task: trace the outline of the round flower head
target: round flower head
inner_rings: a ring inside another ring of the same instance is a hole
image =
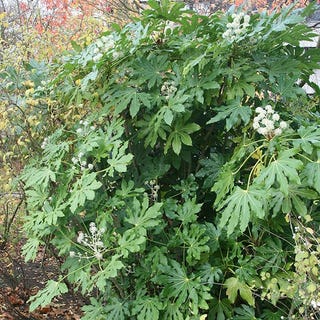
[[[272,120],[277,121],[279,121],[280,117],[279,114],[275,113],[272,115]]]
[[[280,115],[274,111],[274,110],[271,105],[266,105],[264,108],[260,107],[255,108],[255,112],[259,114],[253,119],[253,129],[257,131],[259,134],[264,135],[267,139],[271,139],[276,136],[281,135],[283,131],[287,126],[287,123],[283,121],[280,121]]]
[[[287,127],[287,123],[285,121],[281,121],[279,125],[281,129],[286,129]]]

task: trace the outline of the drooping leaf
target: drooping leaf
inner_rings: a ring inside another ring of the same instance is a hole
[[[175,154],[179,155],[183,144],[188,146],[192,146],[192,140],[190,136],[190,134],[195,132],[199,130],[200,128],[199,124],[193,123],[185,123],[186,119],[181,119],[175,124],[174,129],[170,134],[167,140],[167,141],[164,149],[165,155],[171,146]]]
[[[33,311],[39,307],[43,307],[47,305],[52,301],[54,297],[59,296],[67,292],[68,292],[68,288],[64,282],[58,282],[53,280],[49,280],[47,283],[45,288],[39,291],[36,295],[31,297],[28,301],[31,302],[29,308],[31,312]]]
[[[295,212],[297,215],[304,216],[308,213],[307,205],[307,201],[310,200],[316,199],[319,197],[317,192],[304,186],[291,184],[288,187],[288,194],[286,195],[279,191],[274,190],[273,195],[270,203],[273,210],[274,214],[278,213],[280,210],[284,213]]]
[[[211,189],[211,191],[215,192],[216,194],[216,198],[214,203],[215,205],[219,205],[224,198],[232,189],[234,185],[234,181],[235,177],[232,171],[232,167],[228,164],[227,164],[222,167],[222,169],[219,174],[217,180]]]
[[[180,306],[173,302],[169,302],[165,309],[163,316],[163,319],[166,320],[185,320],[185,318],[183,314],[180,309],[181,306]]]
[[[320,194],[320,160],[316,161],[318,162],[310,162],[305,166],[303,171],[302,173],[305,178],[308,185],[313,188]]]
[[[24,255],[26,263],[27,262],[35,259],[40,245],[42,242],[37,238],[29,238],[22,248],[22,254]]]
[[[214,298],[210,306],[209,317],[212,317],[212,319],[221,320],[226,320],[231,318],[232,310],[233,309],[229,300],[230,299],[225,298],[220,300],[221,299]]]
[[[248,306],[243,304],[244,305],[240,305],[242,306],[235,309],[236,315],[234,316],[234,320],[254,320],[258,319],[256,318],[254,309]]]

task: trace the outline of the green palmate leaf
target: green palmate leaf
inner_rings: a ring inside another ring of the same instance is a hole
[[[228,132],[232,127],[233,127],[238,124],[239,124],[241,120],[245,125],[249,123],[251,117],[252,111],[250,107],[248,106],[241,106],[239,102],[235,101],[235,102],[225,107],[221,110],[221,107],[220,107],[217,115],[209,120],[207,123],[208,124],[214,123],[222,120],[226,120],[226,128]]]
[[[126,230],[118,242],[120,251],[126,258],[130,252],[138,252],[141,250],[141,246],[145,243],[146,240],[147,230],[158,225],[162,220],[158,218],[162,215],[160,209],[162,207],[162,203],[156,203],[151,207],[148,208],[149,204],[149,200],[146,196],[141,204],[135,197],[132,203],[132,207],[129,207],[127,211],[127,216],[124,221],[134,226],[132,227],[134,228]]]
[[[49,304],[53,299],[55,297],[68,292],[68,289],[65,283],[52,280],[49,280],[47,283],[45,288],[39,291],[36,295],[31,297],[28,302],[31,302],[30,307],[31,308],[29,308],[31,312],[33,311],[40,306],[43,307]]]
[[[313,188],[320,194],[320,160],[316,161],[318,162],[311,162],[306,165],[303,171],[303,174],[305,178],[308,185],[309,186]]]
[[[121,270],[124,266],[124,264],[118,259],[122,256],[116,254],[112,256],[111,261],[107,261],[100,264],[100,266],[101,270],[94,275],[92,279],[93,281],[96,285],[101,291],[105,291],[106,287],[106,283],[107,279],[114,278],[117,276],[119,270]]]
[[[54,207],[52,207],[48,201],[45,201],[43,205],[43,211],[44,211],[46,216],[45,221],[48,225],[56,225],[59,217],[64,217],[64,210],[67,206],[67,203],[60,205],[59,204]]]
[[[177,306],[181,306],[185,303],[188,303],[190,308],[194,314],[198,314],[200,309],[208,309],[209,307],[207,303],[208,300],[211,299],[211,295],[208,293],[209,289],[206,285],[201,284],[200,279],[196,278],[194,274],[187,274],[185,268],[175,261],[171,259],[171,266],[159,266],[159,270],[163,273],[155,278],[155,280],[158,283],[164,285],[163,293],[168,299],[173,298]]]
[[[142,129],[139,130],[138,137],[141,138],[145,138],[145,146],[146,146],[150,145],[151,147],[155,146],[159,137],[163,140],[165,140],[167,136],[167,131],[169,131],[169,127],[168,126],[163,120],[164,115],[167,109],[163,108],[161,108],[157,113],[151,116],[152,115],[145,115],[144,119],[139,121],[138,121],[136,125]]]
[[[191,265],[195,265],[200,259],[202,254],[209,252],[209,246],[207,245],[209,237],[205,235],[206,229],[201,227],[196,224],[192,224],[191,226],[185,227],[182,232],[178,231],[177,233],[178,237],[182,239],[186,248],[187,248],[187,252],[186,261]]]
[[[167,265],[168,263],[168,259],[167,257],[168,251],[167,247],[157,247],[155,246],[151,248],[150,251],[146,257],[145,261],[148,268],[150,268],[150,271],[155,272],[157,271],[159,266],[162,265]]]
[[[134,64],[135,71],[139,79],[138,79],[141,84],[146,82],[149,89],[162,82],[162,72],[167,69],[168,65],[167,56],[164,54],[157,56],[155,54],[151,54],[148,59],[142,58],[144,59],[137,59],[135,66]]]
[[[132,96],[132,98],[130,106],[130,114],[132,118],[136,116],[139,111],[141,107],[142,106],[146,106],[144,107],[150,108],[151,105],[150,100],[150,95],[145,93],[139,93],[135,92]]]
[[[199,213],[201,209],[202,204],[197,204],[196,202],[196,198],[192,199],[187,199],[185,203],[181,206],[178,207],[177,211],[176,218],[181,221],[185,224],[194,222],[198,219],[197,213]]]
[[[104,311],[106,315],[105,320],[126,320],[130,314],[128,303],[124,301],[122,301],[116,298],[111,298],[104,307]]]
[[[206,263],[202,265],[201,266],[198,275],[200,276],[202,283],[212,286],[217,283],[221,280],[223,276],[223,274],[222,270],[218,267],[210,265],[212,264]]]
[[[37,238],[29,238],[22,248],[22,254],[24,255],[25,259],[26,262],[35,259],[40,245],[42,242]]]
[[[209,240],[208,245],[210,249],[210,252],[213,253],[219,249],[220,245],[219,239],[221,235],[221,229],[212,224],[212,223],[207,222],[205,223],[206,231],[206,235],[210,236],[209,237]]]
[[[82,309],[84,312],[85,313],[83,317],[82,316],[82,320],[93,320],[91,319],[100,320],[104,320],[106,319],[106,315],[103,304],[95,298],[91,297],[90,300],[90,305],[86,305],[82,307]],[[120,316],[119,319],[121,319]]]
[[[111,154],[111,158],[107,160],[107,161],[110,166],[108,169],[108,174],[109,176],[113,176],[115,171],[122,173],[127,171],[127,167],[133,158],[133,155],[129,153],[130,154],[125,154],[127,147],[128,149],[128,142],[125,142],[122,146],[119,141],[119,143],[115,144]]]
[[[123,235],[119,238],[118,243],[119,247],[118,249],[119,253],[123,255],[124,258],[128,257],[130,251],[131,252],[137,252],[142,251],[142,246],[145,244],[146,240],[146,229],[142,228],[135,228],[127,230],[126,230]]]
[[[44,187],[48,185],[49,181],[51,181],[55,182],[56,180],[56,174],[50,168],[46,167],[42,168],[35,168],[28,170],[26,174],[25,175],[25,180],[24,178],[25,183],[25,187],[28,188],[32,186],[38,185],[42,185]]]
[[[190,74],[188,78],[187,79],[187,85],[190,89],[188,90],[188,94],[189,94],[196,99],[199,103],[203,104],[205,101],[205,92],[206,90],[215,89],[215,92],[218,93],[220,88],[220,84],[216,81],[218,70],[214,70],[216,71],[211,71],[210,74],[209,74],[205,76],[201,75],[197,72],[197,73]]]
[[[180,309],[180,305],[179,307],[176,303],[173,303],[169,302],[166,307],[163,315],[163,319],[166,320],[185,320],[185,318],[183,314]]]
[[[216,193],[216,198],[214,203],[215,205],[219,205],[220,203],[224,198],[232,189],[234,185],[234,181],[235,177],[232,171],[232,167],[228,164],[225,164],[219,174],[216,182],[210,190]]]
[[[25,194],[27,199],[28,207],[33,209],[43,204],[48,197],[48,192],[42,189],[41,186],[35,185],[34,184],[33,189],[26,190]]]
[[[279,78],[278,76],[278,81],[273,87],[274,92],[276,92],[284,98],[288,98],[295,99],[300,95],[305,94],[305,91],[297,85],[296,81],[296,77],[291,79],[286,76],[280,76]],[[281,61],[278,62],[282,64],[280,68],[285,68],[286,61],[285,58]]]
[[[149,95],[144,93],[138,93],[136,88],[128,87],[124,87],[120,85],[116,85],[115,87],[108,91],[109,92],[102,97],[106,102],[106,107],[113,109],[114,107],[114,112],[116,115],[119,114],[130,106],[129,110],[132,117],[134,117],[140,109],[141,106],[150,106]]]
[[[163,305],[160,301],[159,298],[153,297],[149,297],[145,296],[140,298],[136,301],[132,310],[132,315],[136,315],[137,316],[137,320],[155,320],[159,319],[160,312],[159,311],[163,309]]]
[[[318,193],[315,191],[304,186],[298,185],[291,185],[291,183],[288,187],[288,195],[284,195],[282,192],[276,191],[273,194],[270,204],[273,209],[274,214],[280,212],[280,210],[284,213],[288,213],[294,211],[298,215],[304,216],[308,213],[307,202],[309,200],[318,199]]]
[[[70,210],[74,213],[77,209],[77,208],[82,206],[84,205],[86,200],[93,200],[95,196],[95,190],[99,189],[101,187],[102,183],[96,180],[96,176],[97,174],[93,172],[94,173],[84,173],[84,174],[75,184],[70,196],[69,202],[70,206]]]
[[[282,194],[288,195],[289,183],[297,184],[301,184],[299,176],[298,170],[302,168],[304,164],[299,160],[292,157],[297,151],[292,149],[290,150],[286,150],[280,153],[276,159],[270,163],[267,167],[262,169],[259,176],[255,179],[257,183],[264,183],[265,187],[269,188],[272,186],[279,187],[280,191],[284,193]]]
[[[145,196],[141,204],[135,197],[131,207],[128,208],[127,212],[127,216],[125,219],[125,221],[131,224],[136,228],[141,229],[147,229],[153,227],[157,225],[161,222],[160,219],[156,219],[162,214],[160,210],[163,204],[161,203],[155,203],[153,206],[149,207],[149,199]]]
[[[262,245],[255,248],[256,252],[258,253],[255,258],[263,267],[262,268],[263,271],[268,272],[271,270],[274,275],[278,270],[280,270],[282,265],[284,265],[286,261],[286,257],[282,254],[283,250],[282,243],[280,239],[276,237],[266,238]]]
[[[203,159],[199,161],[199,162],[202,167],[196,174],[196,178],[197,177],[205,178],[203,185],[204,188],[209,188],[213,186],[218,177],[222,167],[223,167],[224,163],[224,158],[222,154],[215,153],[211,153],[209,158]]]
[[[233,308],[232,307],[229,300],[226,298],[221,300],[219,299],[214,298],[212,303],[210,307],[209,317],[212,317],[208,319],[225,320],[231,319],[231,316]]]
[[[251,220],[256,217],[263,218],[265,214],[265,207],[266,191],[257,189],[251,187],[247,190],[241,189],[240,187],[236,187],[234,191],[219,207],[220,211],[223,207],[220,223],[219,225],[223,227],[227,225],[227,233],[229,237],[232,233],[238,225],[240,230],[242,233],[247,227],[251,218]]]
[[[243,304],[241,307],[235,309],[236,315],[233,319],[236,320],[256,320],[255,313],[254,309],[248,306]]]
[[[191,133],[198,131],[200,128],[199,124],[193,123],[189,123],[185,124],[183,120],[179,120],[176,124],[174,130],[170,134],[167,140],[164,151],[165,155],[171,146],[173,150],[177,155],[179,155],[183,144],[188,146],[192,146],[192,140],[190,136]]]
[[[309,154],[311,154],[314,148],[319,148],[320,146],[320,128],[314,127],[315,126],[311,126],[309,127],[302,127],[298,129],[298,133],[300,137],[300,138],[294,140],[292,144],[296,147],[299,147],[304,151]]]
[[[252,292],[249,286],[245,283],[240,281],[238,278],[234,277],[230,277],[225,281],[224,285],[227,289],[226,293],[231,303],[234,303],[239,293],[241,297],[241,298],[249,304],[249,305],[254,306],[255,302]]]

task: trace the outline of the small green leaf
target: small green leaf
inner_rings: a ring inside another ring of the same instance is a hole
[[[173,138],[172,145],[173,151],[178,155],[180,154],[181,148],[182,144],[181,146],[181,140],[179,135],[177,134],[175,134]]]
[[[97,173],[94,172],[90,173],[84,173],[82,177],[75,184],[70,196],[69,202],[70,206],[70,210],[74,213],[77,209],[85,204],[86,199],[91,200],[93,200],[95,196],[95,192],[94,191],[98,189],[102,186],[101,182],[96,180],[96,174]]]
[[[242,299],[246,301],[249,305],[254,306],[255,303],[253,295],[251,290],[249,286],[245,283],[240,281],[238,278],[234,277],[230,277],[225,281],[224,285],[227,289],[226,293],[231,303],[234,303],[239,293]]]
[[[163,118],[166,124],[171,125],[173,120],[173,115],[172,111],[168,108],[167,108],[164,113],[164,114]]]

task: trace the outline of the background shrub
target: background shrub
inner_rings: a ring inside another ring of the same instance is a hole
[[[63,280],[67,279],[84,295],[90,297],[90,303],[83,307],[86,319],[276,319],[299,314],[303,317],[317,314],[319,299],[318,263],[319,247],[316,234],[319,206],[320,179],[319,144],[320,139],[318,104],[299,87],[300,80],[309,83],[309,77],[318,66],[319,54],[316,50],[299,48],[299,41],[311,39],[315,34],[302,22],[310,10],[296,11],[290,7],[279,13],[248,14],[231,8],[226,14],[218,13],[205,17],[186,10],[178,3],[150,1],[151,10],[145,10],[141,19],[105,34],[89,46],[71,51],[51,73],[55,75],[46,86],[53,104],[50,112],[63,115],[56,124],[56,130],[39,144],[43,152],[26,167],[21,177],[27,198],[28,214],[25,220],[25,228],[29,238],[24,248],[26,259],[34,259],[39,245],[45,244],[65,259],[60,279],[50,280],[45,288],[32,298],[31,309],[47,304],[53,297],[69,290]],[[318,94],[319,88],[310,82]]]

